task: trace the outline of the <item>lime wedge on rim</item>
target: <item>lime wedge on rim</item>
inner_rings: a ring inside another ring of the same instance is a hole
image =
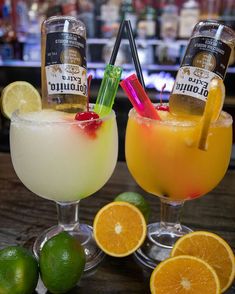
[[[6,117],[10,119],[12,115],[12,113],[18,110],[23,113],[28,112],[38,111],[42,109],[42,106],[41,97],[37,90],[29,83],[24,81],[17,81],[12,83],[11,83],[3,89],[2,95],[1,98],[1,104],[2,112]]]
[[[219,78],[216,77],[211,80],[209,87],[209,91],[208,95],[204,112],[201,120],[201,124],[199,141],[198,148],[202,150],[207,150],[207,139],[209,131],[210,125],[211,123],[216,121],[218,119],[222,109],[225,97],[225,87],[223,82],[224,81]]]

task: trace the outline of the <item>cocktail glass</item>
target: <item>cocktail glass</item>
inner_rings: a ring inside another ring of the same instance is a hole
[[[148,231],[146,239],[142,246],[135,254],[138,260],[148,267],[153,268],[161,261],[168,257],[171,249],[178,238],[192,230],[187,227],[180,224],[180,213],[185,201],[194,199],[204,195],[213,189],[220,181],[223,177],[227,169],[230,160],[232,141],[232,119],[229,114],[222,112],[220,119],[211,125],[208,138],[206,151],[199,150],[197,146],[200,124],[195,121],[191,121],[177,120],[172,117],[169,112],[162,112],[162,121],[149,119],[139,116],[133,108],[129,113],[126,135],[125,149],[127,165],[130,172],[138,184],[146,191],[155,196],[158,196],[161,202],[161,218],[160,222],[153,223],[148,225]]]
[[[44,232],[36,239],[33,249],[37,258],[45,242],[53,236],[64,230],[77,237],[84,248],[86,256],[86,262],[85,271],[94,267],[103,259],[104,255],[97,246],[93,238],[92,227],[86,224],[79,224],[78,209],[80,200],[91,195],[100,189],[109,179],[115,167],[117,161],[118,147],[118,140],[116,120],[114,111],[100,119],[91,121],[79,121],[72,119],[70,114],[61,114],[61,112],[48,110],[44,110],[41,112],[21,115],[19,112],[15,112],[12,117],[10,129],[10,145],[12,162],[17,175],[27,188],[39,196],[56,202],[58,217],[58,224]]]

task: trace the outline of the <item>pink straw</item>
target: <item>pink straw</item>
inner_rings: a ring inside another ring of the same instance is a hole
[[[147,117],[151,119],[157,120],[161,120],[159,115],[158,114],[151,101],[147,95],[144,89],[140,83],[136,75],[132,73],[132,75],[123,80],[120,84],[122,88],[125,92],[133,106],[136,110],[138,114],[144,117]]]

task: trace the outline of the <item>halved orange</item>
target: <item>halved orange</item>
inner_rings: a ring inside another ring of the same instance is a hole
[[[196,231],[183,236],[176,242],[171,252],[171,256],[173,257],[181,255],[189,255],[197,257],[202,259],[212,266],[216,272],[220,281],[221,287],[221,291],[224,292],[232,283],[234,279],[235,275],[235,261],[233,252],[227,242],[217,235],[213,233],[201,231]]]
[[[139,248],[142,244],[145,238],[147,229],[145,220],[143,215],[138,208],[131,204],[127,202],[117,201],[108,204],[101,208],[95,217],[93,227],[94,233],[94,237],[99,247],[107,254],[111,256],[118,257],[122,257],[127,256],[131,254]]]
[[[220,294],[220,283],[217,275],[214,269],[208,264],[204,261],[198,258],[191,256],[184,255],[186,256],[179,256],[167,259],[159,264],[154,270],[151,276],[150,281],[151,294]]]

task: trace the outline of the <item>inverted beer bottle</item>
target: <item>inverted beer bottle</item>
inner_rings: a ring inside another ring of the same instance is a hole
[[[216,21],[201,21],[196,25],[194,29],[179,70],[177,74],[176,79],[169,101],[170,110],[173,114],[180,115],[202,115],[203,113],[208,93],[208,87],[210,82],[214,77],[218,77],[224,80],[227,69],[231,53],[235,45],[235,32],[230,28]]]
[[[42,62],[41,75],[42,93],[43,107],[69,112],[77,112],[85,110],[87,102],[87,80],[86,57],[86,29],[84,24],[80,21],[73,17],[67,16],[53,16],[44,21],[42,25],[42,38],[41,45]]]

